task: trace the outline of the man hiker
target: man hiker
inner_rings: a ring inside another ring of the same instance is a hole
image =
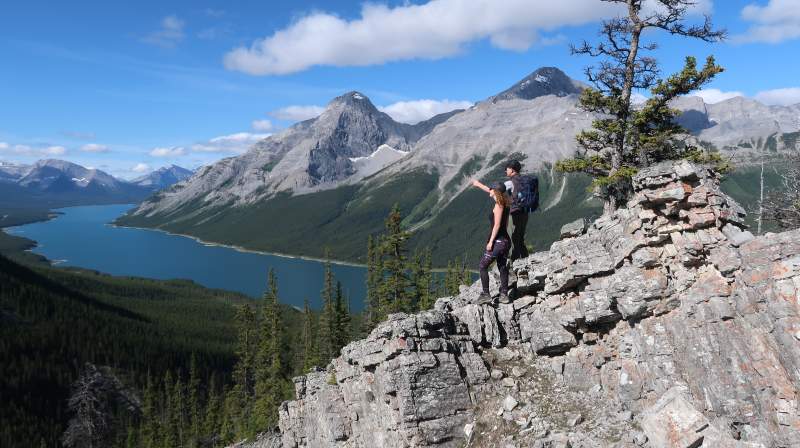
[[[511,261],[528,256],[528,251],[524,241],[529,212],[536,208],[531,202],[535,199],[524,196],[530,191],[533,192],[533,188],[535,188],[536,200],[536,206],[538,206],[538,180],[531,176],[520,176],[521,164],[518,160],[511,160],[506,165],[505,171],[507,176],[510,180],[506,185],[510,184],[512,196],[512,204],[510,209],[510,213],[514,227],[511,237],[513,248],[510,257]],[[529,185],[533,181],[536,187]]]

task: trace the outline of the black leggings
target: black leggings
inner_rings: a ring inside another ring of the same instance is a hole
[[[510,246],[510,240],[506,239],[497,239],[494,243],[491,251],[485,251],[480,260],[479,265],[482,288],[484,293],[489,293],[489,277],[488,270],[492,263],[496,260],[498,269],[500,274],[500,293],[504,294],[508,294],[508,286],[509,272],[507,260]]]
[[[522,211],[511,214],[514,227],[511,237],[513,242],[513,249],[511,255],[511,259],[514,260],[521,258],[526,258],[528,255],[528,251],[524,240],[529,216],[526,211]]]

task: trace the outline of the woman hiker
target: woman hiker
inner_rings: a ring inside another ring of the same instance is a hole
[[[479,263],[482,292],[477,301],[479,305],[489,303],[493,300],[489,293],[489,277],[488,270],[492,263],[496,261],[500,276],[499,302],[504,303],[509,303],[508,290],[508,284],[509,272],[507,259],[511,243],[507,229],[511,200],[506,194],[506,186],[501,182],[496,182],[492,184],[491,188],[474,179],[472,185],[487,192],[494,201],[491,213],[489,214],[490,228],[489,238],[486,243],[485,250]]]

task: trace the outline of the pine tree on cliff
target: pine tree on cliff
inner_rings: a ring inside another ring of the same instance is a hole
[[[627,15],[604,21],[601,30],[602,42],[594,46],[585,41],[578,47],[572,47],[573,54],[586,55],[603,59],[598,67],[587,67],[586,74],[593,87],[584,90],[580,98],[580,109],[602,116],[592,123],[592,129],[583,131],[576,138],[581,149],[577,157],[559,162],[556,169],[566,172],[586,172],[594,178],[592,188],[605,202],[605,211],[610,212],[624,205],[632,190],[631,179],[638,169],[665,160],[686,158],[699,162],[717,164],[720,169],[729,168],[717,154],[704,153],[687,139],[689,133],[675,122],[678,112],[668,106],[671,100],[701,88],[723,70],[710,55],[702,69],[698,70],[695,58],[687,57],[682,71],[665,80],[659,79],[659,70],[656,60],[644,53],[656,49],[656,44],[641,42],[643,33],[660,29],[674,35],[696,38],[708,42],[716,42],[725,38],[725,32],[714,30],[709,17],[700,25],[686,25],[686,15],[697,0],[660,0],[654,10],[646,9],[644,0],[602,0],[626,5]],[[641,106],[636,106],[631,98],[637,89],[649,90],[652,96]]]
[[[451,296],[457,294],[457,288],[458,284],[457,277],[453,261],[448,261],[448,262],[444,279],[442,286],[443,288],[442,295]]]
[[[335,334],[335,314],[334,279],[330,263],[330,261],[326,261],[324,268],[323,288],[321,294],[322,310],[321,308],[318,330],[318,339],[319,355],[321,364],[326,365],[335,355],[333,339]],[[326,248],[325,253],[326,260],[330,260],[330,251]]]
[[[320,364],[319,360],[318,347],[315,328],[315,323],[316,319],[310,307],[309,301],[306,297],[304,301],[303,322],[303,331],[302,335],[303,345],[302,373],[308,372],[312,367]]]
[[[268,287],[263,298],[261,322],[255,379],[255,400],[252,429],[257,432],[275,427],[277,423],[277,408],[283,398],[282,390],[283,374],[281,355],[281,344],[283,327],[279,307],[277,279],[274,270],[270,269],[268,279]]]
[[[430,249],[426,249],[422,251],[415,251],[410,263],[409,264],[409,270],[411,274],[411,283],[413,287],[413,296],[411,302],[411,307],[413,311],[424,310],[430,309],[433,305],[432,276],[431,253]]]
[[[382,272],[381,259],[379,248],[372,236],[368,236],[367,253],[367,267],[366,290],[365,313],[364,311],[365,321],[364,330],[367,333],[378,324],[381,312],[380,289]]]
[[[399,205],[395,204],[385,222],[385,233],[381,236],[380,246],[382,274],[379,292],[381,305],[380,310],[379,321],[385,319],[388,314],[397,312],[410,311],[409,281],[406,269],[407,268],[406,245],[411,233],[402,229],[402,218]]]
[[[334,353],[338,353],[351,339],[351,319],[348,300],[343,294],[341,282],[337,281],[336,283],[335,306],[335,348]]]

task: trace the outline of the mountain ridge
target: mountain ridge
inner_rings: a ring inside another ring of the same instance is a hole
[[[579,93],[585,86],[553,67],[542,67],[501,92],[486,99],[465,110],[448,113],[413,126],[395,122],[375,108],[365,95],[353,90],[332,100],[320,117],[301,122],[258,143],[248,152],[199,170],[192,178],[151,198],[117,222],[126,225],[162,228],[229,243],[229,233],[241,232],[246,219],[269,219],[271,206],[274,213],[304,222],[298,229],[307,229],[312,239],[321,235],[319,227],[335,222],[349,222],[355,217],[354,210],[363,210],[369,232],[379,231],[383,221],[382,209],[373,198],[405,204],[406,225],[419,231],[416,237],[436,251],[447,252],[443,247],[454,243],[445,235],[430,236],[440,227],[463,221],[458,215],[470,215],[469,201],[478,199],[469,188],[469,179],[495,180],[503,175],[502,165],[511,158],[523,161],[523,170],[557,182],[558,193],[548,197],[548,216],[575,220],[579,211],[591,213],[595,205],[581,176],[557,176],[552,172],[555,161],[575,155],[575,135],[590,126],[594,116],[578,109]],[[698,98],[681,98],[677,105],[684,111],[680,119],[697,134],[694,138],[702,145],[742,159],[753,158],[766,151],[777,154],[789,150],[798,150],[800,122],[782,118],[777,129],[768,111],[791,117],[794,107],[760,107],[751,127],[740,124],[749,117],[740,106],[748,101],[736,100],[709,105]],[[384,145],[409,154],[384,159],[383,164],[370,166],[368,175],[353,164]],[[247,235],[243,242],[234,237],[236,244],[283,252],[292,250],[256,235]],[[749,129],[756,134],[733,149],[729,141],[744,141],[739,129]],[[318,203],[336,198],[336,207]],[[537,218],[536,227],[553,224]],[[346,260],[355,252],[347,248]],[[408,182],[422,182],[412,189]],[[547,245],[551,238],[536,241]]]

